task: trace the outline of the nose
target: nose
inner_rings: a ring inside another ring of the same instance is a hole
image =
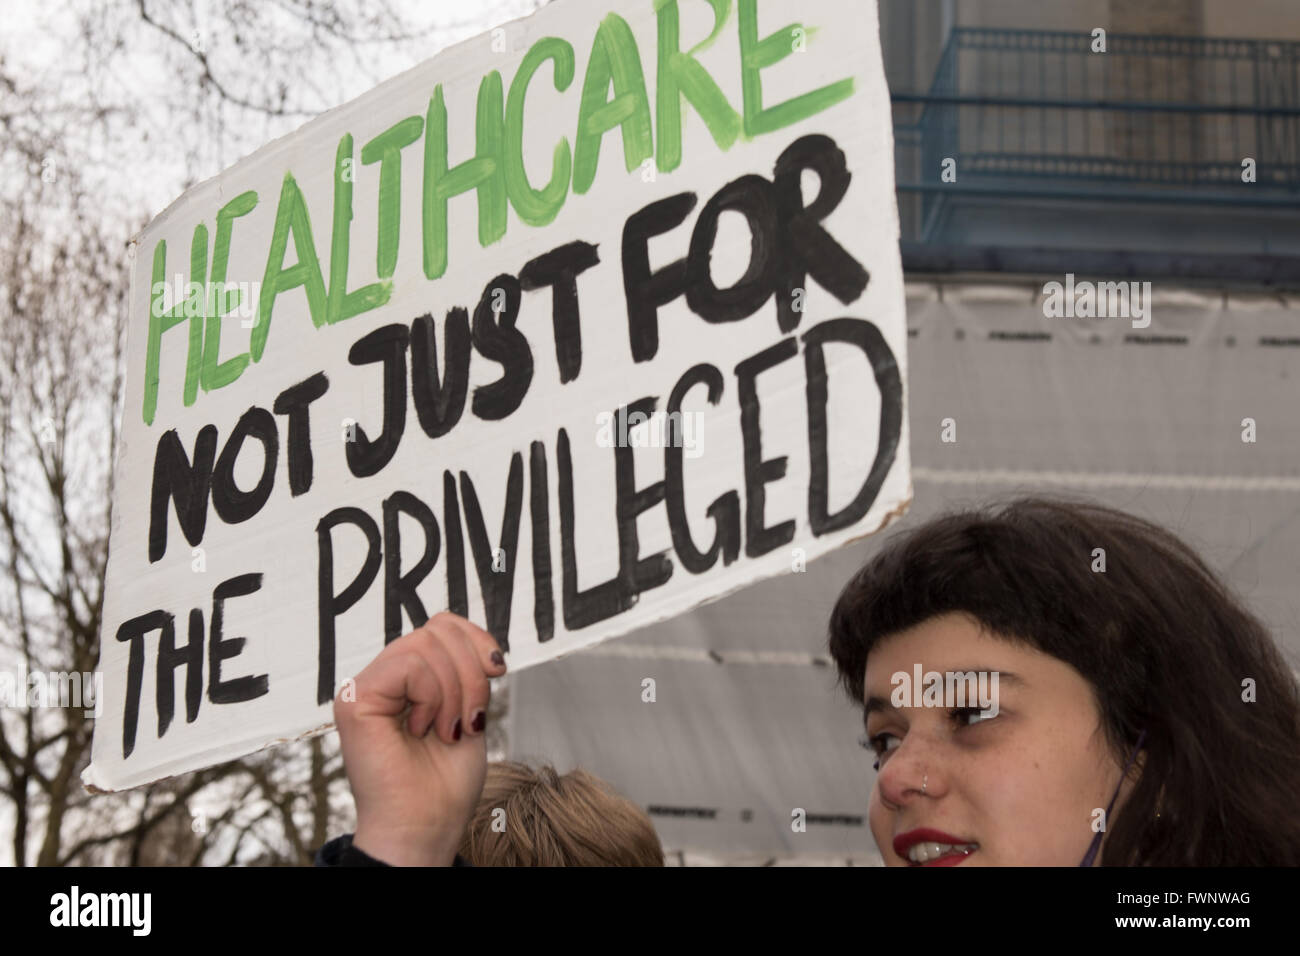
[[[906,735],[903,740],[883,764],[878,774],[877,783],[884,801],[890,807],[895,809],[910,805],[918,801],[942,796],[946,789],[946,771],[940,748],[922,734],[914,730]]]

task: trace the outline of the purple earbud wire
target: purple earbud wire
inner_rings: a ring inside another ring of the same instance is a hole
[[[1116,799],[1129,770],[1133,763],[1145,740],[1147,730],[1143,729],[1125,766],[1119,783],[1106,810],[1106,820],[1108,821]],[[1104,835],[1104,829],[1095,834],[1088,851],[1079,865],[1081,867],[1091,867],[1099,851],[1102,839]]]

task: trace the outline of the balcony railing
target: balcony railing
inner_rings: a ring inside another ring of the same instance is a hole
[[[1300,42],[1108,34],[1104,52],[1094,52],[1094,37],[1089,34],[957,27],[951,32],[928,93],[894,93],[898,183],[904,240],[937,241],[944,225],[946,205],[962,199],[1002,202],[1083,201],[1105,215],[1104,203],[1180,204],[1186,207],[1300,208]]]

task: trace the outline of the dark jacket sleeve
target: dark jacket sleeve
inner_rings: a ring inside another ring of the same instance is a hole
[[[344,834],[325,843],[315,854],[314,866],[323,866],[353,867],[357,866],[382,867],[390,865],[370,856],[352,845],[352,834]],[[467,867],[472,865],[457,853],[452,865]]]

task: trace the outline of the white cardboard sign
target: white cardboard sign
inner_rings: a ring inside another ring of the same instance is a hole
[[[905,331],[890,114],[873,3],[862,0],[558,0],[536,14],[459,45],[274,142],[178,199],[135,240],[127,382],[101,646],[105,696],[85,784],[113,791],[217,763],[330,727],[332,696],[385,645],[443,608],[468,616],[498,637],[513,672],[670,617],[774,574],[800,573],[813,558],[878,529],[912,499],[905,414]]]

